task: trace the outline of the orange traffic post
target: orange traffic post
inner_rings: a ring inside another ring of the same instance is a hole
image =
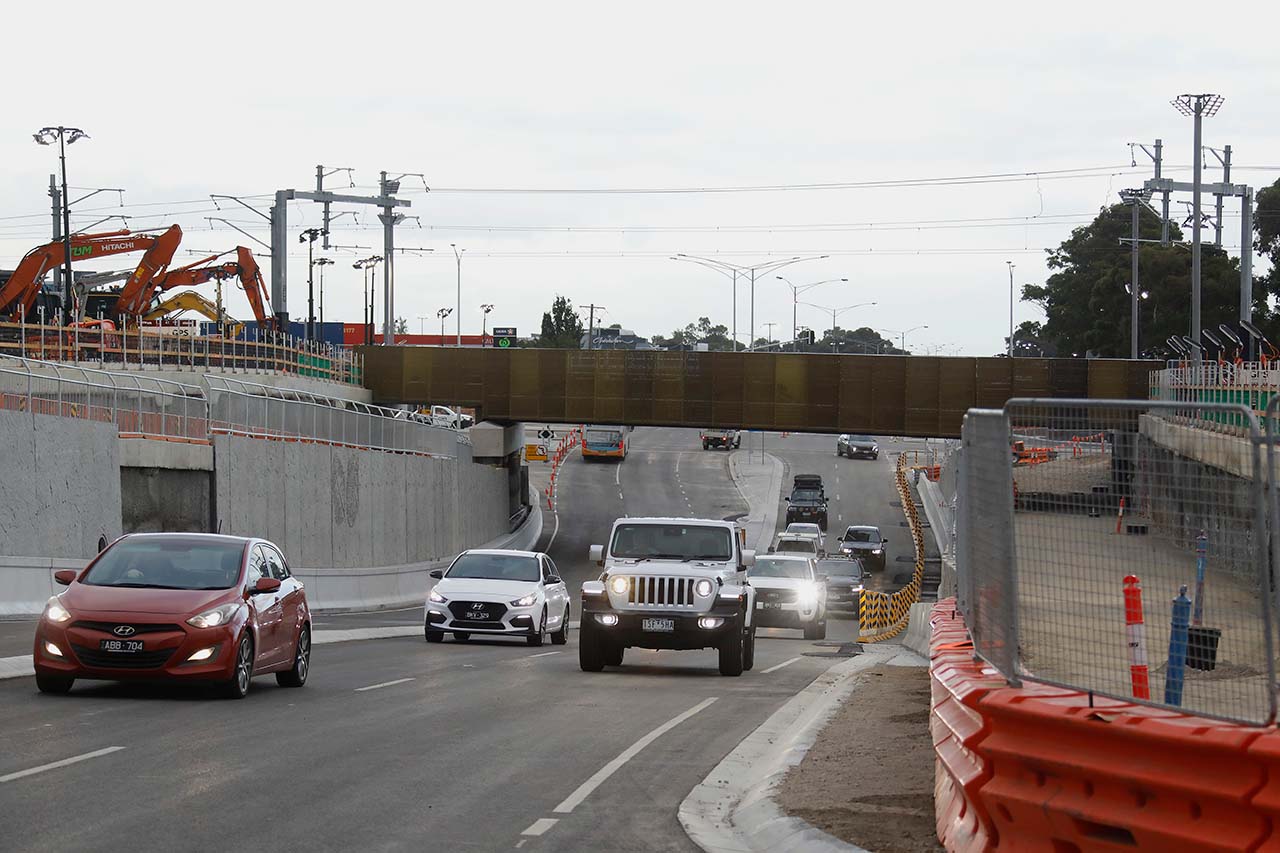
[[[1145,644],[1145,627],[1142,603],[1142,592],[1139,578],[1133,575],[1128,575],[1123,580],[1123,590],[1125,617],[1125,627],[1133,696],[1138,699],[1150,700],[1149,670]]]

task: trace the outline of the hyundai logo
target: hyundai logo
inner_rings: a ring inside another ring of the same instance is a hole
[[[481,603],[473,603],[470,608],[471,612],[483,612],[485,609],[485,605]]]
[[[132,636],[136,631],[135,627],[128,625],[118,625],[113,630],[114,634],[121,637],[125,637]]]

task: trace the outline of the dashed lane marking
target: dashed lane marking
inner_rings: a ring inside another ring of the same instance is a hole
[[[559,819],[551,818],[540,818],[523,831],[520,835],[527,836],[541,836],[557,823]]]
[[[415,680],[415,677],[408,677],[380,683],[359,688],[355,688],[355,692],[364,692],[400,684]]]
[[[781,669],[803,659],[800,657],[795,657],[790,659],[769,668],[762,670],[762,674],[768,674]]]
[[[112,746],[30,768],[0,776],[0,783],[6,783],[50,770],[56,769],[123,750],[124,746]]]
[[[710,697],[678,715],[649,733],[633,744],[604,766],[570,794],[567,798],[553,809],[556,814],[569,814],[603,783],[652,742],[681,723],[704,710],[716,701],[718,697]]]
[[[530,658],[535,658],[552,655],[557,655],[563,653],[559,651],[550,651],[531,655],[527,656]]]

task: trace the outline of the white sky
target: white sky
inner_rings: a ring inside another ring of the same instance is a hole
[[[1019,284],[1045,279],[1044,252],[1150,173],[1144,154],[1131,171],[1129,142],[1164,137],[1170,176],[1189,181],[1192,126],[1167,103],[1181,92],[1221,92],[1227,103],[1206,125],[1206,145],[1232,144],[1237,164],[1232,180],[1264,186],[1280,177],[1280,56],[1266,46],[1280,25],[1280,3],[1249,2],[1233,5],[1075,3],[1040,12],[1040,4],[697,3],[301,4],[225,2],[182,13],[182,4],[68,2],[51,11],[34,3],[7,10],[5,119],[0,137],[0,266],[9,267],[49,234],[47,184],[57,153],[30,140],[36,128],[58,123],[81,127],[93,136],[68,150],[73,187],[124,187],[124,210],[107,194],[76,207],[73,227],[119,211],[134,229],[181,223],[187,249],[224,252],[246,238],[203,217],[225,215],[267,240],[266,222],[229,204],[215,211],[208,194],[268,194],[279,188],[313,189],[315,165],[353,167],[360,194],[372,194],[380,170],[424,173],[429,195],[415,177],[401,183],[422,223],[397,230],[398,245],[435,248],[434,255],[397,258],[397,310],[414,330],[439,330],[435,309],[456,304],[452,241],[464,248],[462,331],[479,333],[481,302],[497,303],[489,322],[535,332],[555,293],[607,306],[602,321],[662,335],[702,315],[730,325],[730,281],[707,269],[666,259],[673,253],[717,254],[740,265],[808,253],[833,255],[783,271],[797,284],[847,276],[800,297],[829,307],[878,302],[842,315],[839,324],[900,330],[926,324],[906,341],[912,350],[992,355],[1008,331],[1008,259]],[[449,188],[657,188],[860,182],[1103,167],[1093,177],[950,186],[704,194],[508,194],[447,192]],[[360,321],[360,274],[349,262],[381,250],[381,231],[372,210],[336,222],[334,240],[370,248],[334,253],[326,284],[326,320]],[[296,201],[290,212],[290,314],[305,315],[306,254],[296,232],[319,223],[320,206]],[[790,338],[791,292],[771,276],[756,282],[756,334]],[[760,231],[488,231],[492,227],[662,228],[768,226]],[[889,222],[1008,218],[1003,226],[885,229]],[[830,315],[801,304],[799,324],[827,329]],[[747,288],[739,286],[738,330],[745,342],[750,319]],[[1231,207],[1226,244],[1239,251],[1239,214]],[[239,293],[228,300],[233,314],[252,316]],[[1019,304],[1016,319],[1038,318],[1037,308]],[[86,268],[124,268],[119,257]],[[51,28],[65,23],[65,49]],[[820,224],[844,229],[776,229]]]

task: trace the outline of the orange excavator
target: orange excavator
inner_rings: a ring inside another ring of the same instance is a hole
[[[119,293],[111,315],[137,316],[148,308],[154,291],[153,281],[168,268],[182,238],[181,228],[175,224],[160,233],[121,231],[75,235],[70,238],[70,251],[73,261],[139,251],[145,252],[142,259]],[[50,271],[64,264],[66,257],[65,243],[59,240],[34,248],[22,258],[13,274],[0,290],[0,314],[18,315],[20,311],[31,314],[40,291],[42,279]]]
[[[148,290],[148,303],[152,295],[182,286],[197,286],[207,282],[237,278],[249,301],[260,329],[276,329],[276,319],[271,310],[268,291],[259,267],[251,251],[247,247],[239,246],[235,249],[238,260],[215,263],[222,255],[213,255],[184,267],[170,270],[155,278]]]

